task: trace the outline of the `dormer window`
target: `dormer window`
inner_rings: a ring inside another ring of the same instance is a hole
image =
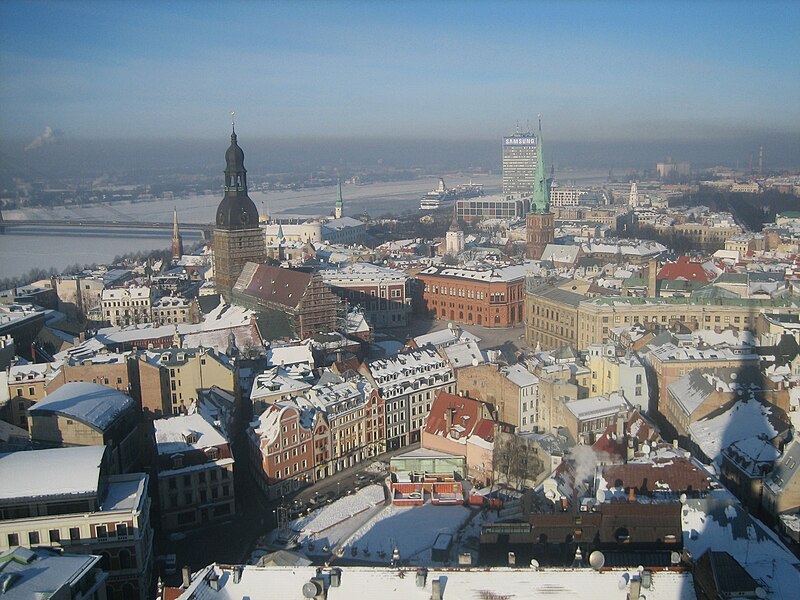
[[[208,459],[211,460],[218,460],[219,456],[219,449],[215,447],[210,447],[206,449],[205,448],[205,453]]]
[[[196,432],[186,429],[181,432],[181,436],[186,444],[196,444],[198,440],[198,437]]]
[[[183,467],[183,455],[179,454],[176,454],[171,457],[172,468],[174,469],[178,469]]]

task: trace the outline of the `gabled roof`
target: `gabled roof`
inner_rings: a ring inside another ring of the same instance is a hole
[[[265,264],[247,263],[234,287],[237,292],[249,295],[261,300],[282,305],[292,309],[297,307],[312,279],[312,275],[299,271],[277,267]]]
[[[658,273],[657,280],[677,280],[681,279],[689,281],[703,281],[707,282],[713,280],[713,275],[706,271],[702,263],[690,261],[688,256],[680,256],[676,262],[666,263]]]
[[[457,439],[465,439],[471,436],[476,435],[487,441],[492,441],[494,434],[494,423],[489,419],[482,418],[490,405],[469,397],[455,395],[447,392],[441,391],[436,397],[431,407],[425,430],[428,434]],[[446,411],[450,411],[450,428],[448,431]]]
[[[764,483],[773,493],[780,494],[794,478],[798,477],[800,470],[800,442],[795,440],[785,448],[784,453],[779,462],[776,463],[772,472],[765,478]]]

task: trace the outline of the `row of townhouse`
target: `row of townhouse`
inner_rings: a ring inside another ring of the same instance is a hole
[[[357,372],[347,371],[340,377],[329,372],[315,385],[292,397],[285,397],[272,403],[248,428],[251,464],[263,490],[272,499],[348,468],[390,449],[396,449],[419,441],[434,399],[439,390],[455,392],[455,376],[449,364],[430,346],[401,353],[391,358],[364,363]]]
[[[380,454],[385,450],[384,403],[377,391],[364,377],[352,376],[345,380],[329,374],[325,381],[311,388],[302,396],[274,403],[250,424],[248,431],[250,461],[257,482],[268,497],[274,499]]]
[[[100,307],[102,314],[102,319],[114,326],[124,326],[147,323],[165,324],[198,323],[200,314],[199,307],[196,301],[179,296],[165,296],[158,298],[156,294],[156,288],[147,286],[129,286],[131,287],[103,289],[100,295]]]
[[[57,362],[47,363],[12,365],[4,373],[0,372],[0,398],[7,393],[8,400],[0,413],[0,418],[24,429],[29,429],[29,411],[38,402],[67,384],[81,382],[99,384],[131,395],[149,417],[159,417],[185,413],[190,405],[197,400],[200,390],[216,388],[236,397],[240,394],[237,364],[227,356],[208,348],[177,348],[118,353],[108,352],[95,352],[79,355],[69,355]]]

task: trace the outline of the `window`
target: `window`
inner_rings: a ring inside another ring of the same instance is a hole
[[[129,534],[128,527],[127,523],[119,523],[116,527],[116,532],[118,537],[127,537]]]
[[[96,535],[98,539],[106,539],[108,536],[107,526],[103,525],[100,525],[96,526]]]
[[[80,528],[78,527],[73,527],[69,529],[69,536],[71,541],[77,541],[81,539],[80,532]]]
[[[59,543],[60,541],[60,530],[58,529],[53,529],[49,530],[49,539],[51,543]]]
[[[10,533],[12,534],[8,534],[7,538],[8,540],[8,544],[10,547],[19,546],[19,538],[18,534],[14,533]]]

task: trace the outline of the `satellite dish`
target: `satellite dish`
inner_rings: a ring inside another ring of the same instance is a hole
[[[313,581],[307,581],[302,588],[303,598],[315,598],[321,591],[318,584]]]
[[[606,494],[604,490],[600,489],[598,489],[596,493],[596,499],[598,503],[604,503],[606,499]]]
[[[603,553],[599,550],[595,550],[590,554],[589,559],[589,563],[592,568],[597,571],[603,568],[605,562],[605,558]]]
[[[676,565],[680,563],[680,554],[677,552],[673,551],[670,555],[670,561],[672,565]]]
[[[540,565],[537,559],[531,559],[530,564],[531,567],[535,569],[538,569]]]
[[[755,590],[755,594],[759,599],[763,599],[767,598],[767,594],[765,589],[764,588],[759,586]]]
[[[687,501],[687,495],[684,493],[682,493],[679,498],[680,503],[683,505],[685,505]]]
[[[641,448],[642,452],[646,455],[650,453],[650,447],[648,444],[644,444]]]
[[[619,577],[618,582],[618,589],[623,590],[627,587],[629,579],[629,575],[628,573],[624,573]]]

